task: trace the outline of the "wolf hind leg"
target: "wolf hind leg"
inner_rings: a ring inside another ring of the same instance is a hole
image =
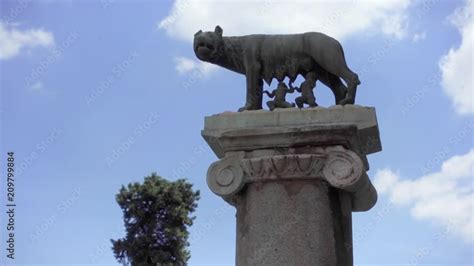
[[[347,92],[346,96],[343,100],[338,103],[342,105],[349,104],[354,104],[356,95],[357,86],[361,83],[358,77],[359,76],[350,70],[351,69],[346,68],[343,72],[341,76],[344,81],[346,82],[347,86]]]

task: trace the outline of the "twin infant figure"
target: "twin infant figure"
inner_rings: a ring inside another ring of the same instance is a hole
[[[293,93],[296,89],[296,91],[301,93],[301,95],[295,99],[296,105],[299,108],[303,108],[304,104],[306,104],[310,107],[314,107],[318,106],[315,100],[313,90],[316,84],[316,73],[311,72],[306,75],[305,80],[301,83],[300,87],[293,87],[292,82],[289,83],[290,88],[282,81],[279,82],[277,89],[273,90],[271,93],[266,90],[264,92],[271,98],[275,97],[274,100],[267,101],[267,105],[270,110],[274,110],[276,108],[288,108],[295,107],[295,103],[290,103],[286,101],[286,93]]]

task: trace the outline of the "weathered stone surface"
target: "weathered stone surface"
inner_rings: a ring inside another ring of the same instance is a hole
[[[372,107],[364,107],[357,105],[346,105],[344,106],[334,106],[327,108],[320,107],[305,109],[287,108],[289,109],[277,109],[272,112],[263,110],[255,111],[248,111],[239,113],[235,112],[228,112],[211,116],[205,118],[205,128],[202,133],[204,137],[218,157],[221,158],[225,155],[226,148],[219,140],[223,133],[228,132],[239,132],[239,130],[250,133],[256,129],[263,130],[269,128],[274,130],[274,132],[290,132],[290,136],[286,135],[281,136],[291,147],[291,141],[296,141],[304,137],[304,133],[311,129],[317,127],[322,130],[326,129],[329,134],[335,134],[334,130],[346,127],[355,127],[356,132],[345,133],[357,139],[361,153],[365,155],[381,151],[381,146],[375,109]],[[320,139],[323,134],[319,134],[316,138]],[[297,127],[298,131],[290,130]],[[250,150],[255,147],[248,147]]]
[[[299,180],[297,181],[281,181],[257,183],[252,183],[245,189],[244,196],[239,197],[237,201],[237,248],[236,265],[293,265],[297,266],[306,265],[334,266],[345,265],[352,265],[351,232],[350,226],[344,227],[344,224],[350,224],[350,208],[344,208],[344,204],[349,204],[348,199],[340,196],[338,191],[330,186],[325,182],[318,180]],[[340,202],[343,198],[347,202]]]
[[[377,201],[377,193],[366,173],[368,166],[366,155],[381,150],[378,128],[374,109],[356,106],[346,106],[333,108],[291,109],[271,111],[251,111],[240,113],[228,113],[207,117],[205,127],[202,133],[220,160],[212,164],[208,172],[207,180],[211,190],[237,208],[237,265],[352,265],[352,236],[351,211],[368,211]]]
[[[246,183],[243,170],[240,165],[243,158],[243,153],[237,153],[212,164],[209,168],[207,176],[207,182],[210,189],[216,194],[223,197],[226,197],[234,195],[238,193]]]

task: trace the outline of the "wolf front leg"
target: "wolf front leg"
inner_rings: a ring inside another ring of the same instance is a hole
[[[260,63],[256,62],[248,64],[246,71],[246,84],[247,88],[246,95],[246,102],[245,106],[241,107],[239,110],[239,112],[247,110],[258,110],[262,109],[263,89],[263,81],[261,77],[261,68]]]

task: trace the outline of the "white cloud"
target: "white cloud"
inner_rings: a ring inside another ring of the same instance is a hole
[[[175,67],[178,73],[181,74],[188,74],[195,75],[200,77],[204,77],[209,75],[211,73],[217,69],[217,67],[211,64],[199,61],[185,57],[176,57],[175,60],[176,65]]]
[[[415,33],[412,38],[412,41],[415,42],[415,43],[426,39],[426,32],[422,32],[418,33]]]
[[[244,1],[226,0],[209,0],[205,1],[195,0],[176,0],[168,16],[158,23],[158,29],[164,29],[169,36],[190,42],[197,31],[212,31],[217,24],[222,27],[226,36],[251,34],[256,33],[298,33],[310,31],[319,31],[341,40],[351,35],[371,33],[379,33],[401,39],[406,33],[407,18],[404,12],[413,0],[367,1],[346,0],[348,1],[310,0],[289,1],[285,0]]]
[[[398,180],[398,174],[393,173],[390,169],[382,169],[377,172],[376,177],[374,181],[374,185],[377,189],[378,193],[383,194],[389,192],[390,190],[395,184]]]
[[[0,21],[0,59],[4,59],[3,60],[12,58],[18,55],[27,48],[32,48],[40,46],[45,47],[52,47],[54,44],[54,37],[52,33],[41,29],[36,29],[22,30],[18,29],[18,24],[12,23],[5,23]]]
[[[378,191],[382,194],[387,194],[392,202],[399,206],[405,206],[409,208],[412,215],[415,219],[433,221],[451,229],[453,233],[461,237],[468,242],[474,242],[474,223],[473,219],[474,201],[473,179],[474,177],[474,149],[466,154],[459,156],[454,156],[443,163],[440,171],[429,174],[416,179],[408,180],[401,179],[399,175],[388,169],[379,170],[376,174],[374,184]]]
[[[474,0],[468,0],[464,7],[456,10],[454,14],[450,16],[450,20],[458,29],[462,37],[461,43],[459,47],[450,49],[448,53],[442,57],[439,63],[440,69],[442,73],[442,77],[441,84],[445,92],[451,99],[454,105],[456,111],[460,114],[474,114],[474,106],[473,69],[473,28],[474,26],[472,14],[474,7]]]
[[[176,0],[169,15],[158,24],[159,28],[165,29],[170,36],[189,41],[193,38],[194,33],[201,29],[204,31],[213,30],[216,25],[222,26],[226,35],[238,35],[254,33],[296,33],[308,31],[320,31],[328,34],[336,38],[344,38],[350,35],[372,30],[396,37],[401,37],[405,34],[406,18],[404,12],[410,4],[410,0],[374,1],[357,2],[353,1],[314,1],[309,0],[291,1],[239,1],[231,0],[221,1]]]
[[[42,91],[43,87],[43,83],[40,81],[37,82],[30,86],[30,90],[38,92],[38,91]]]

